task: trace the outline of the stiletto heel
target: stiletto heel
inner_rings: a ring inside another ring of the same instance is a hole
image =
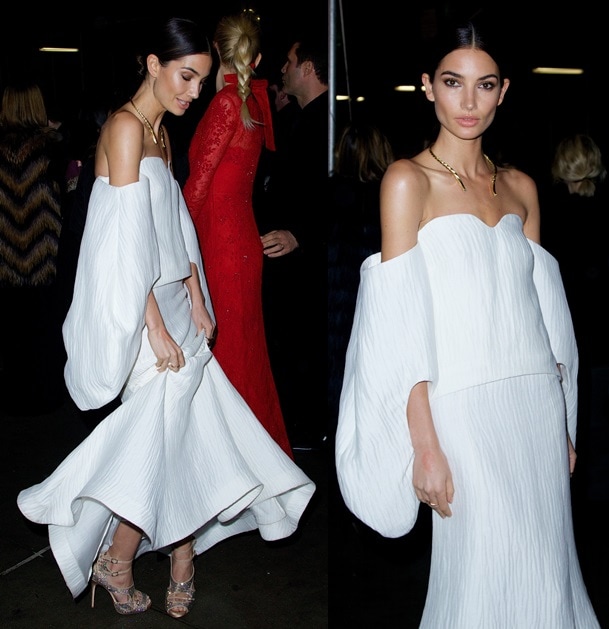
[[[97,585],[99,585],[109,593],[112,599],[116,612],[123,615],[139,613],[147,610],[151,604],[150,598],[144,593],[136,589],[133,583],[127,588],[118,588],[111,585],[108,581],[109,578],[115,577],[129,572],[130,568],[123,570],[113,570],[120,564],[132,565],[132,560],[119,560],[111,557],[105,553],[99,555],[97,560],[93,567],[91,594],[91,607],[94,607],[95,594]],[[117,599],[116,595],[128,597],[128,600],[122,602]]]
[[[195,570],[193,565],[192,573],[189,579],[183,582],[176,582],[173,578],[172,570],[174,558],[172,552],[170,555],[170,583],[167,589],[166,596],[166,610],[168,614],[174,618],[180,618],[186,615],[191,610],[195,600],[194,593],[195,593],[194,582]],[[195,556],[194,546],[191,546],[191,552],[189,557],[183,558],[175,558],[175,561],[187,561],[192,562]]]

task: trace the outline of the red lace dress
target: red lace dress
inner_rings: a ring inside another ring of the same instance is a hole
[[[198,125],[189,148],[189,174],[183,192],[198,234],[205,272],[217,325],[217,339],[212,351],[230,381],[245,400],[266,430],[289,456],[293,457],[270,364],[264,328],[262,305],[262,281],[263,251],[252,205],[254,180],[263,144],[274,151],[274,140],[266,80],[252,80],[248,105],[253,120],[261,122],[252,130],[246,130],[240,118],[241,101],[236,90],[237,75],[225,75],[226,85],[213,98]]]

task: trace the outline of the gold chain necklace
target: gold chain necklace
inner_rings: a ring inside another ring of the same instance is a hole
[[[430,145],[428,149],[433,158],[448,170],[455,178],[460,185],[463,191],[465,192],[466,188],[461,178],[455,169],[447,163],[435,155]],[[493,196],[497,196],[496,188],[497,168],[496,164],[485,154],[483,153],[484,158],[493,171],[491,175],[491,191]]]
[[[149,130],[153,138],[154,144],[158,146],[159,142],[158,139],[151,124],[145,115],[141,112],[132,99],[130,99],[130,102]],[[162,148],[166,149],[165,137],[164,132],[163,126],[161,124],[160,129],[160,139]]]

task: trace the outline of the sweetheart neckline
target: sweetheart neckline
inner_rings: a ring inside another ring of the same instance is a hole
[[[507,217],[513,216],[521,220],[519,215],[514,213],[507,213],[501,216],[495,225],[490,225],[474,214],[464,212],[460,213],[450,214],[438,216],[427,222],[424,226],[420,228],[419,232],[423,231],[427,226],[440,219],[446,218],[463,217],[469,217],[473,219],[488,229],[493,230],[499,226],[503,221]]]

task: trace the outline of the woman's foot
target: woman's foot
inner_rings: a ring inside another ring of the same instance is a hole
[[[166,593],[166,610],[169,615],[175,618],[180,618],[184,616],[191,610],[195,600],[194,576],[195,572],[193,562],[195,555],[193,542],[173,550],[170,556],[170,583]]]
[[[94,565],[91,578],[92,584],[92,595],[91,606],[94,607],[96,586],[99,585],[110,594],[116,611],[122,615],[139,613],[147,610],[151,604],[150,598],[144,593],[135,589],[131,568],[132,560],[118,560],[105,553],[101,553]]]

